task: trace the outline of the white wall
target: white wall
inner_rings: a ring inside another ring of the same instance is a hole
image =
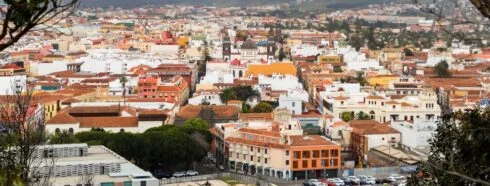
[[[219,96],[219,94],[203,94],[205,95],[200,95],[192,97],[188,99],[189,104],[194,105],[199,105],[201,104],[203,99],[205,99],[212,105],[223,105],[223,104]]]
[[[400,134],[377,134],[375,135],[366,135],[366,136],[368,139],[368,149],[369,149],[383,145],[389,146],[391,144],[387,143],[392,140],[393,136],[394,138],[396,143],[393,145],[398,146],[398,142],[400,142]]]
[[[26,89],[26,75],[16,75],[14,76],[0,76],[0,95],[11,95],[15,93],[15,89],[25,91]]]
[[[304,101],[300,98],[293,97],[289,97],[285,95],[280,95],[279,100],[279,108],[287,108],[293,115],[297,115],[302,114],[302,101]]]

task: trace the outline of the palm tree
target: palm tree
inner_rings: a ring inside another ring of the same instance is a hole
[[[225,104],[227,104],[228,101],[231,100],[237,99],[237,97],[235,93],[232,89],[228,88],[224,90],[223,91],[220,95],[220,97],[221,101]]]
[[[50,143],[51,144],[68,144],[75,143],[77,140],[72,133],[65,129],[64,129],[59,133],[55,133],[55,134],[51,136]]]

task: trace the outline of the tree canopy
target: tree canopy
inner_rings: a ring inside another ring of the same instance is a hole
[[[220,94],[220,98],[224,104],[231,100],[240,100],[246,102],[249,98],[256,97],[260,96],[259,93],[250,86],[236,86],[234,87],[229,88],[222,90],[224,91]]]
[[[259,103],[253,107],[252,108],[250,111],[252,113],[269,113],[273,111],[274,109],[272,105],[266,102],[261,102]]]
[[[143,133],[131,133],[125,132],[113,133],[102,131],[88,131],[75,134],[76,139],[83,143],[87,143],[93,145],[103,145],[122,156],[126,159],[134,161],[136,165],[153,172],[160,170],[172,170],[179,166],[189,166],[192,162],[201,160],[209,150],[210,135],[207,129],[209,125],[204,121],[200,119],[194,119],[186,122],[184,127],[180,127],[168,125],[149,129]]]
[[[430,141],[430,154],[427,161],[422,163],[422,170],[415,175],[413,175],[409,185],[490,185],[490,149],[487,147],[490,142],[490,109],[483,110],[479,109],[469,110],[462,112],[461,111],[445,117],[439,122],[434,136]]]
[[[449,71],[449,66],[447,62],[447,61],[444,60],[440,62],[435,66],[434,65],[434,70],[438,77],[445,78],[447,78],[451,77],[451,73]]]

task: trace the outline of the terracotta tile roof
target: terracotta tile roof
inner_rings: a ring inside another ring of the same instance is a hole
[[[338,96],[333,99],[335,100],[347,100],[350,98],[342,96]]]
[[[73,98],[69,98],[67,99],[62,101],[62,102],[60,103],[65,104],[77,103],[81,101],[77,99],[72,97]]]
[[[331,142],[331,141],[326,138],[319,135],[300,135],[296,136],[289,136],[289,142],[290,146],[317,146],[330,145],[334,145],[341,146]]]
[[[381,100],[386,99],[384,97],[376,95],[372,95],[365,97],[368,99],[374,99]]]
[[[138,127],[138,118],[136,117],[77,117],[79,118],[75,118],[80,122],[80,127],[82,128],[103,127],[101,128],[112,127]]]
[[[273,113],[240,113],[239,118],[242,122],[257,121],[273,121]]]
[[[122,107],[116,106],[84,106],[82,107],[75,107],[69,108],[69,113],[71,114],[75,114],[92,113],[118,113],[121,111]]]
[[[55,116],[46,122],[47,125],[54,124],[75,124],[79,122],[73,117],[66,112],[66,110],[64,111],[58,112]]]
[[[387,101],[386,104],[400,104],[398,102],[391,100],[389,101]]]
[[[400,133],[400,132],[392,128],[388,125],[386,124],[382,124],[374,120],[354,120],[349,122],[350,126],[357,131],[362,133],[365,135],[387,134],[391,134]]]
[[[265,147],[275,148],[280,149],[284,149],[289,148],[289,145],[285,145],[276,143],[265,142],[249,140],[233,137],[229,137],[225,139],[225,141],[233,143],[245,144],[250,145]]]
[[[315,110],[310,110],[310,111],[303,113],[299,115],[294,115],[293,118],[321,118],[322,116],[322,114]]]
[[[176,114],[178,116],[186,119],[195,118],[199,117],[200,112],[204,109],[207,108],[211,109],[214,113],[216,118],[223,118],[234,117],[232,116],[237,115],[240,113],[240,109],[235,106],[221,105],[213,105],[209,106],[197,105],[187,105],[183,107],[182,107],[180,111]]]
[[[248,128],[241,128],[238,130],[242,133],[245,133],[259,135],[263,136],[276,137],[281,137],[280,133],[278,132],[269,131],[265,130],[261,130]]]
[[[231,104],[240,104],[243,102],[240,100],[230,100],[226,103]]]

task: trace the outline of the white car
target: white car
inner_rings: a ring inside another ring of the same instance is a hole
[[[365,179],[366,183],[367,184],[372,185],[376,184],[376,180],[375,179],[367,178]]]
[[[397,181],[396,177],[391,176],[387,178],[388,180],[392,182],[396,182]]]
[[[332,183],[336,185],[337,186],[344,186],[345,184],[345,183],[342,179],[338,178],[329,178],[331,179],[327,179],[328,184],[329,183]]]
[[[183,172],[175,172],[173,175],[173,177],[177,178],[186,176],[186,172],[185,171]]]
[[[355,176],[349,176],[347,177],[351,182],[356,183],[360,183],[360,179]]]
[[[401,175],[395,174],[393,174],[389,177],[394,177],[395,179],[400,180],[405,179],[405,177]]]
[[[190,170],[189,170],[186,172],[186,176],[196,176],[200,174],[196,171]]]

